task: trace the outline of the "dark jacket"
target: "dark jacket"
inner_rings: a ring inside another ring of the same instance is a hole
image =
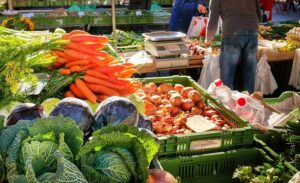
[[[151,0],[131,0],[129,1],[129,5],[128,9],[132,10],[135,9],[145,10],[149,10],[151,6]]]
[[[172,31],[179,31],[185,33],[187,33],[189,26],[193,16],[198,16],[200,15],[197,8],[199,4],[205,5],[205,0],[176,0],[174,5],[173,8],[171,17],[170,22],[169,29]]]

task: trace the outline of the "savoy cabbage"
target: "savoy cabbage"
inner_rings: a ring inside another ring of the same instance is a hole
[[[1,156],[5,158],[5,163],[7,171],[7,179],[9,183],[71,183],[75,182],[86,183],[88,182],[73,162],[83,143],[83,133],[72,119],[60,116],[58,117],[52,117],[30,121],[19,121],[16,125],[10,126],[4,130],[0,137],[0,144]]]
[[[119,125],[109,125],[93,133],[91,140],[84,145],[77,156],[77,159],[80,160],[80,169],[86,178],[91,183],[120,183],[133,182],[146,183],[148,178],[148,169],[151,161],[158,151],[159,145],[151,135],[141,131],[134,127],[121,124]]]

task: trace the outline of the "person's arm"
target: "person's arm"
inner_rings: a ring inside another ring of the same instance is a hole
[[[210,0],[209,11],[209,18],[206,33],[206,41],[207,43],[211,43],[214,38],[216,31],[218,27],[219,18],[220,14],[220,1],[222,0]]]

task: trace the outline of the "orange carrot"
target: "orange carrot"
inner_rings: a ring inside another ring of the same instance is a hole
[[[73,66],[70,68],[71,72],[76,72],[80,71],[80,66],[76,65],[74,66]]]
[[[118,89],[122,88],[120,86],[107,81],[106,80],[91,76],[87,75],[86,74],[83,78],[83,80],[87,83],[94,84],[98,84],[108,87],[112,89]]]
[[[120,65],[122,65],[126,68],[128,69],[133,67],[135,65],[131,63],[123,63]]]
[[[59,72],[60,73],[63,75],[70,75],[71,71],[72,70],[66,69],[60,69]]]
[[[85,43],[86,46],[91,49],[96,50],[100,50],[104,48],[106,46],[100,43]]]
[[[110,74],[112,73],[119,72],[124,70],[124,67],[121,65],[111,65],[109,66],[97,68],[95,69],[98,70],[100,72],[106,73],[110,73]]]
[[[61,57],[68,60],[74,60],[74,58],[67,55],[63,52],[62,51],[54,50],[53,53],[57,56]]]
[[[73,35],[75,36],[71,36],[70,39],[73,42],[89,42],[87,41],[94,42],[106,43],[110,40],[108,38],[103,36],[87,35]]]
[[[118,77],[123,78],[129,78],[134,74],[138,72],[136,69],[126,69],[128,70],[124,70],[118,73]]]
[[[68,48],[82,52],[86,54],[97,56],[103,57],[107,57],[108,55],[108,53],[103,51],[97,51],[92,49],[84,44],[80,43],[77,43],[71,42],[66,45]]]
[[[96,95],[97,97],[97,101],[101,102],[102,101],[108,98],[110,96],[104,95]]]
[[[136,87],[133,85],[130,84],[125,87],[117,91],[119,92],[121,96],[126,96],[132,94],[136,92]]]
[[[56,62],[63,63],[61,64],[66,64],[66,63],[71,61],[73,60],[69,60],[63,57],[57,57],[56,60]]]
[[[105,75],[105,74],[100,72],[96,70],[87,70],[86,73],[87,75],[99,78],[104,79],[109,79],[109,76]]]
[[[75,97],[73,93],[72,92],[68,90],[68,91],[65,92],[64,95],[65,98],[71,97]]]
[[[74,83],[73,83],[69,86],[70,90],[70,92],[71,90],[73,94],[77,97],[82,99],[86,99],[85,95],[80,91]]]
[[[65,49],[64,52],[67,56],[72,57],[78,60],[89,60],[90,56],[89,55],[79,51],[72,49]]]
[[[55,61],[55,62],[52,63],[53,68],[60,68],[65,64],[63,64],[60,62]]]
[[[71,35],[69,36],[80,35],[89,35],[89,33],[85,31],[81,30],[72,30],[69,34]]]
[[[94,68],[98,66],[97,64],[93,63],[89,62],[91,63],[88,63],[88,64],[81,67],[80,70],[81,71],[86,71],[90,69]]]
[[[96,95],[92,92],[84,82],[80,79],[76,79],[75,82],[75,84],[77,87],[83,94],[88,100],[94,103],[96,103],[97,99]]]
[[[68,34],[64,34],[62,37],[63,40],[69,40],[70,36],[70,34],[66,33]]]
[[[65,65],[66,68],[70,68],[70,67],[78,65],[79,66],[85,65],[89,63],[89,60],[78,60],[70,62]]]
[[[102,94],[110,96],[119,96],[119,93],[117,91],[102,85],[96,84],[90,84],[86,83],[87,87],[91,90],[96,93]]]

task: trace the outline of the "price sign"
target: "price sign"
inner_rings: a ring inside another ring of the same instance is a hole
[[[85,15],[85,13],[83,12],[78,12],[78,16],[81,17]]]
[[[34,13],[25,13],[21,15],[23,16],[21,17],[30,18],[34,16]]]
[[[136,16],[142,16],[142,11],[138,10],[136,12]]]

